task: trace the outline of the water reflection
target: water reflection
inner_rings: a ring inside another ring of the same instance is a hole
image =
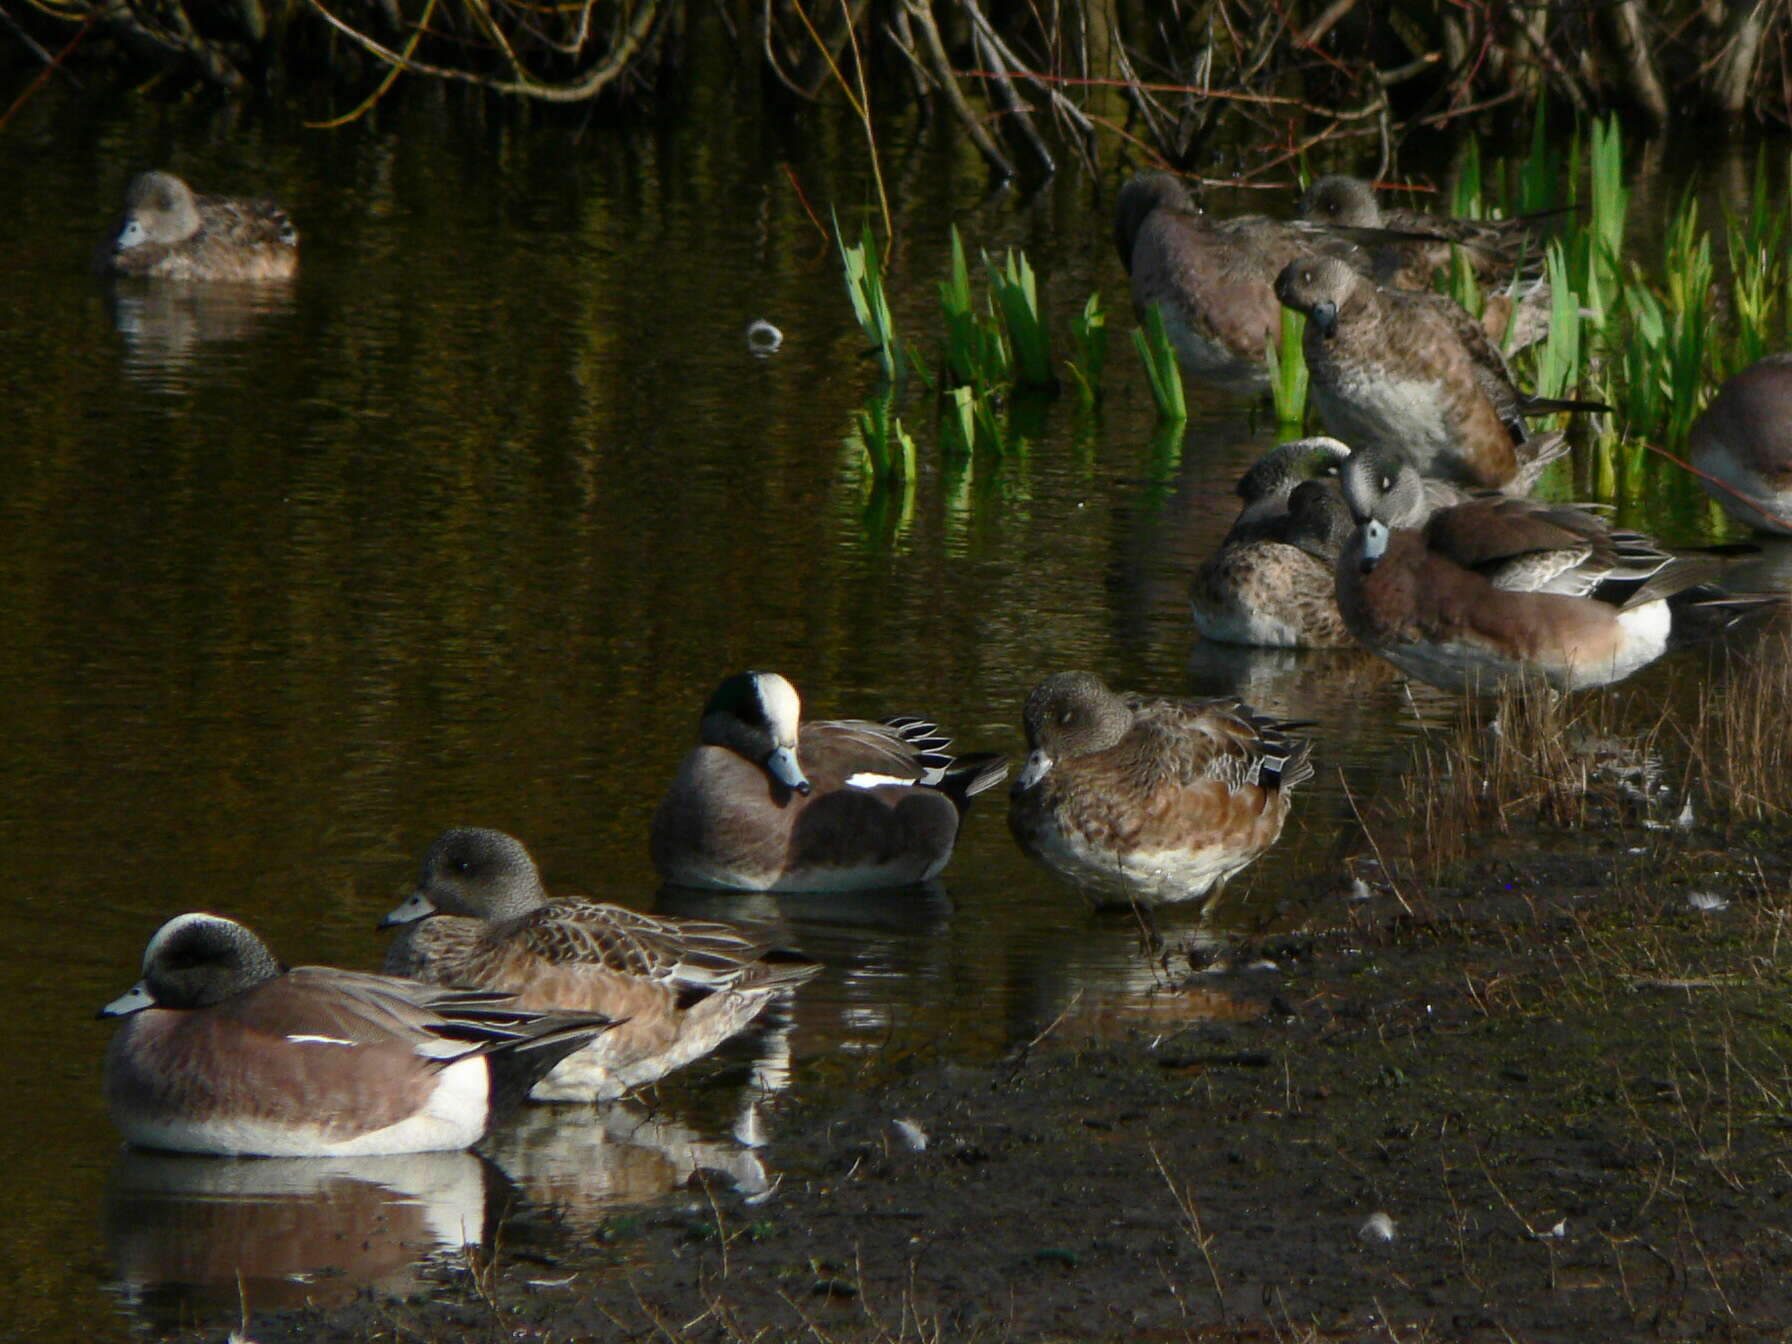
[[[105,1236],[116,1290],[131,1312],[159,1326],[237,1307],[240,1293],[250,1312],[348,1300],[367,1287],[399,1296],[422,1288],[419,1266],[431,1257],[481,1243],[487,1234],[487,1165],[467,1152],[333,1159],[221,1158],[125,1150],[112,1171],[105,1198]]]
[[[648,1203],[685,1186],[696,1173],[719,1173],[728,1186],[748,1200],[766,1194],[774,1180],[760,1149],[767,1138],[761,1111],[764,1093],[747,1087],[728,1138],[710,1137],[683,1120],[650,1111],[637,1102],[604,1103],[593,1106],[533,1105],[487,1139],[483,1147],[528,1206],[553,1213],[564,1226],[591,1229],[621,1209]]]
[[[125,345],[124,373],[154,390],[171,390],[187,385],[194,364],[216,353],[207,347],[239,343],[258,335],[268,323],[293,308],[293,284],[282,282],[227,284],[183,284],[124,280],[106,286],[108,312]]]

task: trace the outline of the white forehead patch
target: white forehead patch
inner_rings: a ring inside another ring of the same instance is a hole
[[[775,742],[794,743],[800,721],[801,702],[796,689],[785,677],[776,673],[757,673],[755,677],[755,688]]]
[[[186,928],[197,925],[223,925],[231,922],[217,916],[201,912],[193,912],[174,917],[161,926],[153,936],[145,950],[142,966],[146,972],[162,947],[170,940]]]

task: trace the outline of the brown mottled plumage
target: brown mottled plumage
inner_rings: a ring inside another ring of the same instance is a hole
[[[1257,216],[1216,219],[1201,213],[1180,180],[1165,172],[1136,175],[1123,186],[1116,200],[1116,247],[1130,275],[1135,308],[1140,313],[1157,303],[1183,367],[1194,375],[1257,386],[1266,385],[1265,346],[1280,340],[1281,314],[1274,290],[1275,277],[1292,259],[1316,253],[1331,254],[1367,269],[1371,256],[1349,231]]]
[[[563,1061],[533,1092],[538,1099],[607,1099],[639,1087],[705,1055],[745,1027],[776,998],[812,978],[820,965],[741,928],[717,922],[659,917],[581,898],[548,899],[535,863],[521,843],[500,831],[457,827],[436,838],[424,858],[416,888],[383,924],[404,926],[388,953],[385,970],[434,983],[466,985],[509,992],[521,1008],[601,1012],[619,1024],[589,1047]]]
[[[1317,437],[1282,444],[1263,455],[1240,480],[1236,490],[1243,502],[1239,516],[1215,553],[1196,571],[1190,585],[1190,603],[1196,626],[1207,639],[1253,646],[1331,648],[1355,645],[1336,607],[1333,573],[1336,557],[1351,529],[1350,518],[1334,486],[1338,470],[1351,451],[1336,439]]]
[[[1512,487],[1525,462],[1542,454],[1544,442],[1527,440],[1521,416],[1598,404],[1542,401],[1517,390],[1503,360],[1474,319],[1443,296],[1381,287],[1334,258],[1308,257],[1289,263],[1275,282],[1281,302],[1309,316],[1303,342],[1313,397],[1330,431],[1359,451],[1378,450],[1403,456],[1426,475],[1482,488]]]
[[[143,980],[101,1012],[124,1019],[106,1053],[105,1078],[109,1112],[130,1143],[175,1151],[290,1156],[352,1156],[449,1150],[467,1147],[483,1135],[494,1105],[520,1098],[556,1061],[611,1025],[604,1016],[587,1012],[532,1013],[521,1009],[509,994],[424,985],[392,977],[310,966],[283,971],[264,944],[244,926],[216,916],[190,913],[163,924],[146,949]]]
[[[1293,787],[1311,776],[1308,740],[1285,732],[1291,725],[1260,718],[1236,699],[1192,700],[1114,693],[1090,673],[1061,673],[1042,681],[1029,696],[1023,713],[1031,754],[1011,793],[1010,827],[1023,849],[1101,900],[1158,904],[1199,897],[1253,861],[1279,836]]]
[[[94,256],[95,270],[119,276],[180,280],[248,281],[285,279],[296,273],[298,234],[285,211],[266,199],[239,199],[195,194],[182,179],[163,172],[145,172],[134,179],[128,188],[124,216]]]
[[[1792,352],[1768,356],[1730,379],[1693,424],[1688,440],[1692,464],[1722,484],[1702,480],[1705,489],[1735,520],[1758,531],[1782,535],[1792,534]]]
[[[1452,245],[1462,246],[1478,276],[1508,276],[1527,259],[1534,263],[1542,254],[1536,219],[1465,219],[1379,204],[1369,183],[1346,175],[1330,175],[1315,179],[1302,195],[1299,210],[1301,219],[1318,224],[1387,229],[1414,236],[1382,244],[1384,258],[1375,276],[1381,283],[1428,289],[1435,272],[1449,265]]]

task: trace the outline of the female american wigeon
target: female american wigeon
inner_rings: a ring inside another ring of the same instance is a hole
[[[1196,571],[1189,589],[1194,623],[1206,639],[1242,645],[1295,648],[1352,648],[1355,643],[1337,609],[1333,574],[1336,558],[1354,526],[1335,485],[1339,466],[1351,453],[1347,446],[1334,439],[1316,437],[1283,444],[1267,452],[1240,480],[1236,489],[1242,501],[1240,515],[1214,554]]]
[[[820,964],[729,924],[656,916],[582,898],[548,899],[535,862],[520,842],[501,831],[456,827],[436,838],[425,855],[414,891],[382,924],[404,926],[386,957],[385,971],[437,983],[509,991],[520,1008],[602,1013],[619,1025],[557,1065],[533,1090],[537,1100],[605,1100],[646,1084],[713,1051],[774,1001],[818,973]]]
[[[95,254],[95,269],[116,276],[199,281],[246,281],[286,279],[296,273],[299,234],[284,210],[268,200],[231,198],[197,194],[180,178],[165,172],[145,172],[133,179],[127,191],[124,217]]]
[[[1301,196],[1299,217],[1313,223],[1395,231],[1409,236],[1382,245],[1401,265],[1376,276],[1380,281],[1428,289],[1434,272],[1449,266],[1452,245],[1461,246],[1478,276],[1509,275],[1527,259],[1534,264],[1541,257],[1542,243],[1538,217],[1483,219],[1460,218],[1395,206],[1384,206],[1377,200],[1370,182],[1339,173],[1316,178]]]
[[[1133,177],[1121,188],[1116,201],[1116,247],[1130,277],[1135,307],[1141,316],[1152,303],[1158,306],[1181,366],[1192,375],[1255,388],[1267,386],[1266,347],[1280,341],[1282,311],[1273,287],[1277,276],[1289,262],[1306,255],[1329,254],[1347,265],[1372,266],[1372,258],[1357,239],[1378,231],[1340,230],[1321,225],[1251,215],[1221,219],[1202,214],[1181,181],[1168,173],[1146,173]]]
[[[1294,786],[1311,777],[1310,741],[1285,731],[1294,726],[1262,718],[1235,699],[1194,700],[1115,693],[1093,674],[1073,671],[1048,677],[1032,691],[1023,710],[1030,755],[1012,790],[1009,817],[1012,831],[1025,851],[1102,901],[1168,903],[1200,896],[1255,860],[1280,834]]]
[[[1518,389],[1503,358],[1474,319],[1444,295],[1381,286],[1335,258],[1308,256],[1289,263],[1274,282],[1280,302],[1308,316],[1303,345],[1313,399],[1329,431],[1358,450],[1401,454],[1424,474],[1475,488],[1502,488],[1517,494],[1542,461],[1560,452],[1559,439],[1529,437],[1523,418],[1565,410],[1607,410],[1603,403],[1534,397]]]
[[[1343,467],[1343,494],[1359,527],[1343,550],[1336,569],[1338,604],[1347,624],[1360,641],[1411,675],[1447,690],[1489,689],[1505,678],[1533,678],[1564,692],[1614,682],[1652,661],[1666,649],[1673,618],[1668,599],[1708,579],[1714,567],[1670,557],[1641,534],[1611,530],[1603,518],[1574,507],[1498,496],[1479,496],[1435,510],[1411,464],[1389,466],[1389,459],[1358,453]]]
[[[1770,355],[1730,379],[1694,422],[1688,444],[1693,465],[1722,483],[1700,482],[1733,519],[1755,530],[1778,535],[1792,535],[1792,352]]]
[[[802,722],[799,696],[789,680],[774,672],[744,672],[727,678],[707,701],[700,723],[700,744],[686,756],[652,820],[652,860],[667,881],[690,886],[762,891],[846,891],[922,883],[939,874],[951,855],[968,799],[1003,780],[1008,764],[1001,755],[983,753],[954,758],[933,724],[916,718]]]
[[[140,982],[100,1012],[123,1019],[105,1056],[105,1089],[113,1121],[133,1145],[176,1151],[292,1157],[372,1155],[462,1149],[483,1136],[495,1106],[519,1099],[559,1059],[611,1025],[608,1019],[591,1013],[539,1014],[518,1010],[505,993],[433,987],[407,980],[322,967],[283,968],[250,929],[220,916],[193,912],[170,920],[150,939]]]

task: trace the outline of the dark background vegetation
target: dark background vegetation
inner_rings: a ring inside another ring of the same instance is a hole
[[[1040,175],[1067,158],[1157,160],[1195,174],[1249,178],[1325,140],[1354,136],[1387,151],[1392,136],[1503,108],[1518,117],[1545,98],[1583,114],[1619,110],[1651,126],[1718,118],[1731,125],[1786,125],[1792,118],[1786,0],[1668,0],[1664,3],[1531,3],[1524,1],[1097,0],[1082,6],[1047,0],[585,0],[562,4],[540,0],[0,0],[15,105],[51,78],[90,90],[328,102],[328,115],[352,120],[394,90],[429,81],[528,106],[573,105],[581,116],[649,116],[678,107],[695,80],[755,79],[768,102],[796,107],[843,99],[872,124],[877,110],[913,103],[958,122],[996,172]]]

